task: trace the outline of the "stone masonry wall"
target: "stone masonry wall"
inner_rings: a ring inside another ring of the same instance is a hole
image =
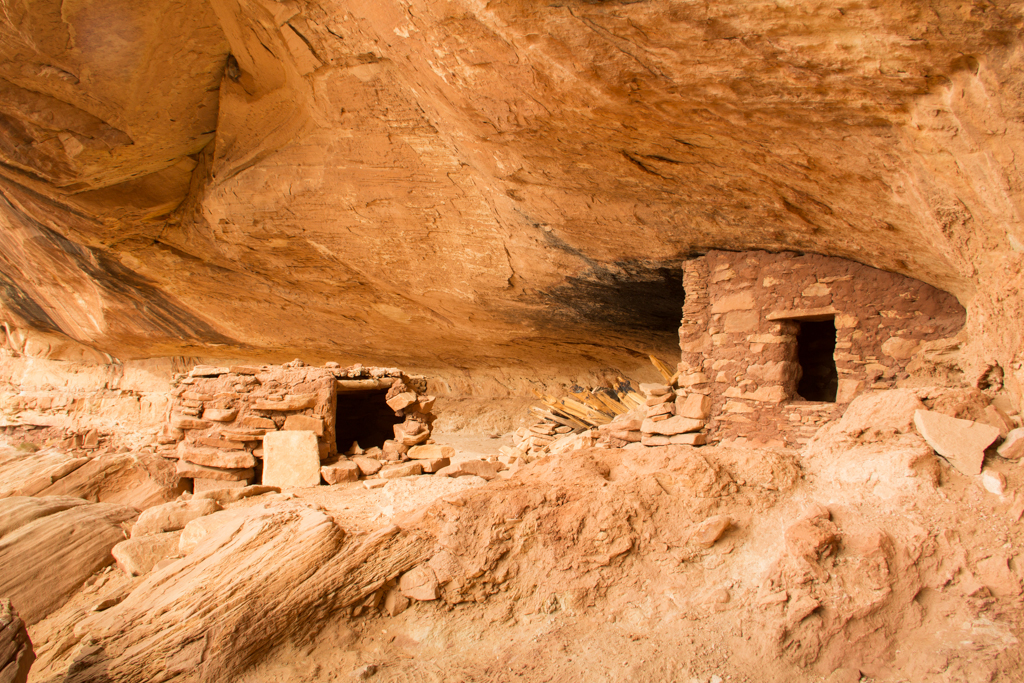
[[[264,435],[279,431],[306,431],[315,433],[321,462],[332,462],[338,457],[335,433],[338,392],[378,392],[387,389],[387,404],[402,421],[394,425],[395,438],[385,443],[381,459],[401,460],[411,447],[425,442],[431,433],[433,397],[420,396],[426,389],[426,378],[405,376],[399,369],[356,366],[343,369],[334,362],[324,367],[305,366],[300,360],[280,366],[201,366],[176,377],[171,416],[160,436],[160,455],[177,460],[178,476],[193,479],[197,489],[247,485],[259,480],[262,467]]]
[[[680,335],[681,356],[679,386],[710,396],[712,407],[707,433],[712,440],[753,440],[798,445],[806,442],[821,425],[838,414],[862,390],[890,388],[907,376],[907,366],[922,343],[951,336],[964,325],[965,311],[952,295],[915,280],[838,258],[788,253],[714,251],[686,263],[684,275],[685,303]],[[796,340],[799,320],[834,319],[837,332],[835,358],[840,387],[835,403],[803,401],[795,392],[800,373]]]

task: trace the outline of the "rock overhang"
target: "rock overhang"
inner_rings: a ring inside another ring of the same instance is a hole
[[[468,5],[349,3],[344,12],[322,2],[276,16],[260,4],[213,2],[217,21],[192,35],[138,33],[144,45],[196,47],[211,60],[236,53],[240,74],[222,81],[216,139],[199,154],[187,142],[211,131],[198,122],[183,135],[127,108],[116,121],[99,107],[91,115],[127,130],[147,129],[159,144],[133,134],[139,152],[170,149],[167,169],[189,160],[175,210],[163,195],[146,208],[146,193],[101,188],[102,196],[4,170],[5,279],[73,338],[127,357],[172,350],[284,356],[321,353],[424,366],[465,367],[545,363],[620,364],[672,346],[656,339],[670,309],[652,289],[664,270],[707,248],[789,250],[840,256],[923,280],[956,294],[969,308],[977,290],[998,290],[1019,276],[1019,182],[1009,160],[1019,143],[1016,16],[1008,5],[964,13],[951,1],[922,9],[903,7],[696,5],[654,2]],[[94,271],[24,246],[47,229],[130,273],[123,290],[111,290]],[[36,74],[17,82],[74,104],[92,96],[110,104],[107,88],[86,78],[65,93]],[[184,74],[151,105],[182,105],[186,93],[209,92],[211,69]],[[33,281],[27,261],[53,282],[94,294],[76,300]],[[148,286],[167,302],[171,320],[153,315]],[[999,338],[986,345],[1012,358],[1021,340]],[[272,57],[247,58],[261,34]],[[139,162],[130,169],[139,179],[154,178],[152,164]],[[288,97],[296,109],[260,106]],[[997,302],[997,318],[1013,306]],[[19,52],[7,67],[28,62]],[[235,87],[252,89],[248,102]]]

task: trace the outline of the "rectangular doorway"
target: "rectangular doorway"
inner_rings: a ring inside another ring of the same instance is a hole
[[[836,402],[838,386],[838,374],[835,357],[837,335],[834,317],[826,320],[793,320],[798,325],[797,336],[797,356],[801,372],[801,376],[797,386],[797,394],[806,401],[827,402]]]

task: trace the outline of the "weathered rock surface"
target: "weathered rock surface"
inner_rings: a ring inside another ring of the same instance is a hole
[[[967,420],[962,420],[931,411],[919,410],[914,413],[914,423],[918,431],[925,440],[937,453],[945,458],[957,469],[964,474],[973,475],[981,474],[985,456],[984,450],[992,444],[999,435],[998,428]]]
[[[176,501],[153,507],[142,512],[132,529],[131,534],[132,538],[183,529],[189,522],[200,517],[211,514],[221,509],[221,505],[211,496],[202,498],[198,497],[188,501]]]
[[[185,485],[175,473],[174,464],[162,457],[152,454],[135,454],[126,453],[99,456],[88,461],[36,494],[43,496],[74,496],[94,501],[128,505],[140,510],[175,499],[185,490]]]
[[[61,510],[57,504],[50,507],[51,513],[28,522],[0,537],[0,595],[8,596],[27,624],[33,624],[58,607],[96,571],[112,563],[111,548],[126,537],[126,529],[138,514],[132,507],[103,503],[72,506]],[[0,500],[0,519],[4,518],[8,508],[24,516],[25,502],[17,497]]]
[[[395,526],[370,536],[348,539],[325,513],[299,503],[279,502],[222,512],[193,521],[191,525],[221,517],[226,519],[183,557],[150,574],[124,601],[76,626],[77,633],[95,638],[96,646],[67,677],[67,683],[93,681],[187,680],[228,680],[271,647],[294,634],[307,633],[309,628],[345,607],[364,599],[391,578],[424,561],[431,546],[415,534],[400,532]]]
[[[0,682],[5,683],[27,683],[29,670],[35,658],[35,654],[24,621],[20,618],[9,600],[0,598]]]
[[[177,552],[181,534],[180,530],[139,536],[135,536],[119,543],[111,549],[111,553],[120,569],[134,576],[143,575],[149,572],[159,562],[169,555]]]

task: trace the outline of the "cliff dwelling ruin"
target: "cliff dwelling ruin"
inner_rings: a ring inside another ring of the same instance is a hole
[[[1016,683],[1024,678],[1024,240],[1024,7],[1004,0],[857,3],[658,0],[504,2],[409,0],[178,0],[173,3],[0,0],[0,683],[337,683],[623,683]]]

